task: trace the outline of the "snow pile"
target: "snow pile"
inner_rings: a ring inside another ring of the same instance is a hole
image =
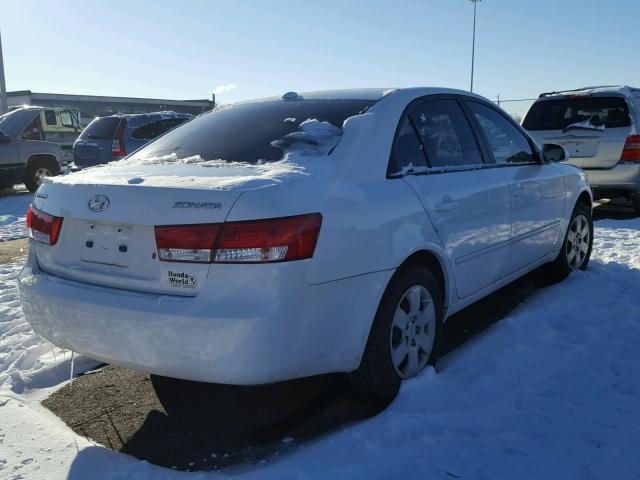
[[[233,475],[244,479],[323,478],[488,478],[492,479],[549,478],[636,479],[640,468],[637,452],[640,447],[640,324],[640,220],[598,222],[592,262],[587,272],[576,272],[565,281],[532,294],[525,303],[495,325],[439,361],[437,374],[432,368],[404,384],[397,399],[382,414],[302,446],[288,439],[289,453],[237,472],[192,474],[192,478],[205,479]],[[0,391],[0,471],[8,476],[21,474],[28,478],[110,478],[171,479],[183,478],[186,474],[156,467],[96,446],[75,435],[36,402],[49,392],[37,389],[18,395],[5,386]],[[32,371],[37,361],[47,369],[47,352],[33,348],[39,344],[21,320],[15,297],[16,266],[1,269],[3,308],[0,312],[0,356],[13,351],[25,352],[24,364],[3,361],[5,379],[13,372]]]
[[[54,184],[77,185],[128,185],[152,187],[181,188],[190,188],[214,190],[248,190],[276,185],[287,178],[309,174],[302,165],[285,160],[261,164],[232,163],[219,160],[195,161],[196,157],[191,157],[175,162],[168,161],[166,157],[151,158],[142,163],[131,164],[115,162],[102,166],[91,168],[63,177],[56,177],[46,181]]]
[[[26,216],[27,210],[32,199],[31,193],[5,195],[4,192],[0,196],[0,242],[22,238],[25,238],[29,235],[26,227]]]
[[[280,139],[271,142],[271,146],[281,149],[287,153],[286,159],[291,162],[291,157],[296,154],[304,156],[317,155],[321,156],[329,153],[335,146],[338,142],[342,133],[341,129],[326,121],[321,122],[315,119],[307,119],[299,125],[299,131],[293,132]]]
[[[40,388],[57,384],[65,379],[69,378],[71,353],[54,347],[37,336],[23,317],[18,296],[17,281],[17,276],[22,266],[20,262],[12,264],[0,264],[0,392],[4,388],[11,388],[12,392],[20,393],[26,388]],[[95,361],[83,358],[76,358],[75,363],[77,368],[82,369],[95,365]]]
[[[276,185],[289,178],[313,175],[326,172],[331,163],[324,158],[336,145],[340,139],[343,130],[327,122],[310,119],[299,124],[299,130],[272,142],[273,146],[284,151],[283,159],[275,162],[260,162],[253,164],[227,161],[220,159],[204,159],[198,155],[180,158],[175,153],[159,156],[140,158],[129,158],[90,168],[69,175],[49,178],[44,181],[51,183],[72,185],[77,184],[139,185],[153,187],[219,189],[229,190],[234,189],[248,190]]]

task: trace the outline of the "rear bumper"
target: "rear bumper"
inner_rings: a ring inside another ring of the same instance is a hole
[[[626,164],[620,163],[610,169],[583,169],[587,173],[590,186],[595,190],[601,190],[628,193],[640,191],[640,164]]]
[[[313,286],[307,284],[303,277],[308,266],[301,262],[266,265],[228,265],[227,271],[218,271],[215,276],[222,280],[208,279],[206,290],[192,298],[140,293],[96,286],[63,279],[41,271],[31,256],[19,277],[19,289],[24,312],[34,331],[54,344],[105,362],[166,376],[201,381],[242,385],[268,383],[329,372],[350,371],[357,368],[379,300],[392,272],[379,272]],[[240,269],[259,267],[250,272]]]

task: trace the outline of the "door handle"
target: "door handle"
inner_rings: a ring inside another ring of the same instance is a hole
[[[449,199],[450,200],[443,200],[435,204],[435,210],[438,212],[444,212],[451,211],[456,209],[458,204],[457,202]]]

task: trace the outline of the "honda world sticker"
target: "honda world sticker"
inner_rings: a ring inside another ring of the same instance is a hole
[[[170,270],[166,273],[168,273],[168,277],[169,285],[174,287],[197,288],[197,277],[184,272],[175,272]]]

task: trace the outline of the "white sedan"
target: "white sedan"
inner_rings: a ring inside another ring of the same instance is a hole
[[[35,332],[57,345],[105,362],[172,377],[230,384],[259,384],[331,372],[349,372],[355,387],[371,397],[388,398],[396,394],[401,380],[414,376],[437,356],[443,322],[454,313],[539,266],[558,279],[588,265],[593,236],[591,192],[582,170],[562,162],[564,149],[548,144],[543,152],[507,114],[486,99],[468,92],[436,88],[376,89],[296,93],[219,108],[175,129],[122,160],[67,176],[47,179],[37,192],[27,218],[31,237],[28,261],[19,278],[22,307]]]

